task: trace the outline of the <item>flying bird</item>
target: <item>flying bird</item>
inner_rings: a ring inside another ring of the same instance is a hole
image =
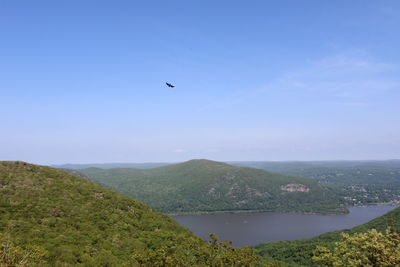
[[[166,85],[171,88],[174,88],[175,86],[167,82],[166,81]]]

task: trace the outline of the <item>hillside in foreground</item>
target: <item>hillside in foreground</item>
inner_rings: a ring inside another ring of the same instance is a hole
[[[254,247],[259,255],[262,257],[264,262],[269,262],[274,261],[278,262],[283,266],[301,267],[310,266],[320,266],[317,264],[312,262],[311,258],[316,247],[316,246],[333,247],[335,242],[339,241],[341,238],[341,233],[355,234],[356,233],[367,232],[368,230],[375,229],[379,231],[384,232],[387,227],[390,226],[397,230],[400,230],[400,208],[397,208],[384,215],[374,219],[364,224],[346,230],[340,231],[329,232],[313,238],[307,239],[282,241],[265,243],[257,245]]]
[[[343,201],[334,190],[320,185],[316,182],[308,179],[270,173],[259,169],[234,166],[225,163],[206,160],[192,160],[187,162],[150,169],[131,169],[123,168],[109,169],[87,168],[79,171],[83,176],[95,182],[142,201],[160,211],[171,213],[209,212],[234,211],[285,211],[335,213],[346,211],[341,206]]]
[[[210,244],[193,235],[189,230],[179,225],[171,217],[152,210],[147,205],[102,187],[82,178],[68,174],[61,170],[19,162],[0,162],[0,266],[139,266],[206,266],[211,265],[220,266],[225,262],[236,261],[232,266],[251,265],[256,259],[250,249],[237,249]],[[33,255],[39,256],[32,263],[19,264]],[[14,262],[19,257],[18,261]]]

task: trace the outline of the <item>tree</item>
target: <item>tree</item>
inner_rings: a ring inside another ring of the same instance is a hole
[[[23,249],[19,246],[15,246],[9,237],[7,237],[0,233],[0,267],[12,267],[16,266],[20,267],[40,265],[42,259],[46,254],[44,250],[40,248],[36,247],[32,247],[28,249]]]
[[[211,241],[210,242],[210,246],[206,247],[199,247],[194,239],[193,244],[194,248],[198,248],[195,255],[182,254],[182,250],[177,247],[168,247],[164,246],[158,249],[152,251],[148,250],[147,251],[137,252],[132,255],[133,262],[141,266],[161,266],[165,267],[186,266],[203,266],[226,267],[249,267],[256,266],[260,259],[252,248],[236,248],[231,246],[231,242],[225,241],[218,241],[218,236],[215,234],[210,234]]]
[[[332,266],[336,267],[343,266],[356,267],[360,266],[373,267],[379,267],[400,266],[400,232],[388,227],[385,233],[379,232],[375,229],[373,229],[365,233],[362,233],[351,235],[344,233],[342,235],[342,241],[335,243],[335,247],[331,249],[324,247],[318,246],[314,252],[313,262],[314,261],[321,264],[324,266]]]

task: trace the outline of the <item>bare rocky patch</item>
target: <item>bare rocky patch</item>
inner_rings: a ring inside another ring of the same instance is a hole
[[[306,186],[302,184],[288,184],[286,185],[280,187],[280,188],[282,191],[293,192],[309,192],[310,189]]]

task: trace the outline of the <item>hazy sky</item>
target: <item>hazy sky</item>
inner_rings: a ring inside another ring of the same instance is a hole
[[[316,160],[339,159],[379,159],[400,158],[400,0],[274,1],[163,1],[77,1],[4,0],[0,5],[0,160],[22,160],[40,164],[68,163],[178,161],[199,158],[218,160]],[[176,84],[175,88],[165,87],[166,81]]]

